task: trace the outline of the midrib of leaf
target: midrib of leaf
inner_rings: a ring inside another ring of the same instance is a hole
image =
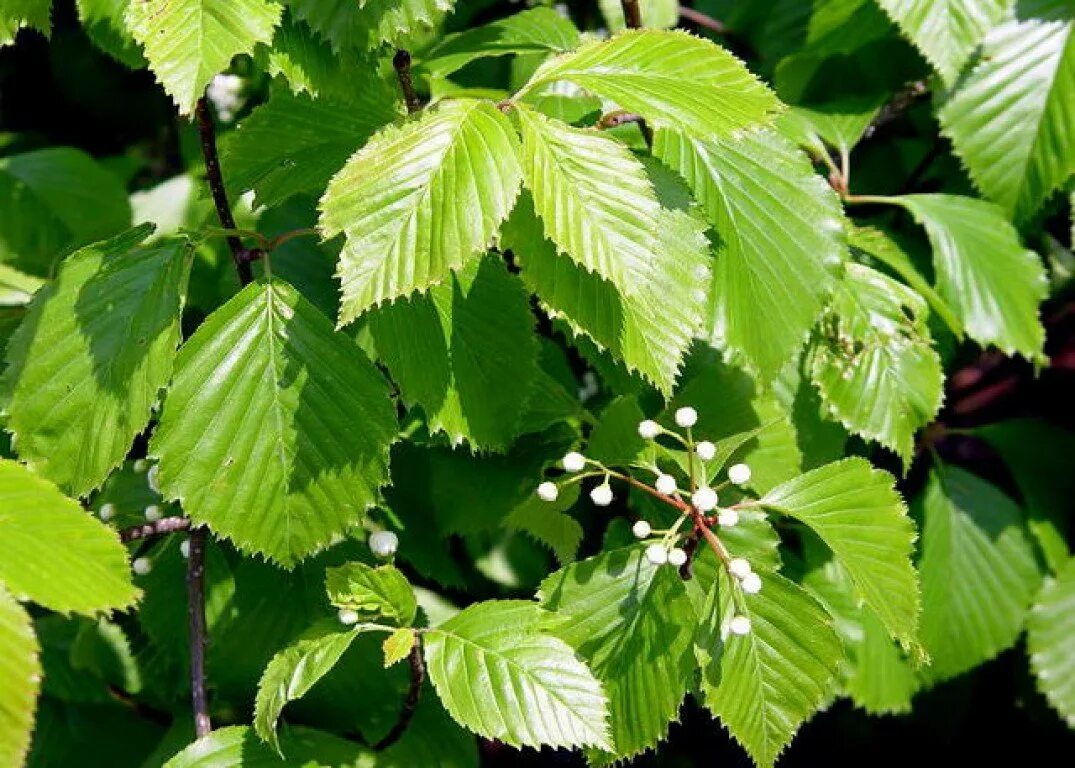
[[[274,313],[275,291],[270,283],[267,293],[266,310],[266,320],[268,331],[268,344],[269,368],[272,374],[272,381],[270,382],[271,402],[276,428],[275,440],[277,447],[277,455],[280,462],[283,488],[283,497],[286,501],[289,494],[291,477],[290,466],[286,444],[284,440],[284,426],[279,396],[279,388],[280,374],[277,368],[276,334],[274,323]],[[285,532],[285,541],[291,541],[291,515],[285,510],[284,516]]]

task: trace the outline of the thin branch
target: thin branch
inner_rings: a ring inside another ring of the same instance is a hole
[[[929,91],[927,83],[923,80],[919,80],[910,83],[885,104],[863,134],[863,139],[869,139],[882,127],[894,121],[921,99],[928,95]]]
[[[121,530],[119,534],[121,542],[127,543],[150,537],[188,529],[191,522],[189,518],[178,516],[169,516],[153,522],[137,525]]]
[[[410,683],[399,718],[388,734],[373,746],[376,751],[381,751],[393,745],[400,739],[412,720],[419,702],[425,677],[425,668],[422,654],[420,637],[416,636],[415,641],[408,657],[410,668]]]
[[[698,26],[709,30],[719,35],[723,35],[727,34],[728,30],[727,26],[722,22],[707,15],[695,9],[681,6],[679,6],[679,17],[688,21]]]
[[[626,27],[630,29],[637,29],[642,27],[642,20],[639,0],[621,0],[621,3]]]
[[[192,705],[196,737],[200,738],[210,733],[211,725],[208,709],[205,676],[205,653],[207,640],[204,592],[204,551],[206,540],[206,531],[203,527],[191,530],[186,582],[188,595],[188,616]]]
[[[399,49],[393,58],[393,63],[408,112],[412,114],[421,109],[421,103],[415,91],[411,69],[411,54],[406,49]]]

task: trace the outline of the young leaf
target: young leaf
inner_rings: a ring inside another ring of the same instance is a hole
[[[421,291],[446,280],[451,270],[457,270],[488,245],[514,203],[521,179],[516,134],[505,116],[487,102],[472,100],[448,101],[402,125],[385,128],[352,157],[330,183],[321,202],[321,232],[327,238],[343,232],[347,237],[337,270],[343,294],[339,322],[345,325],[371,307]]]
[[[534,603],[519,601],[489,601],[472,605],[451,619],[424,633],[425,657],[429,675],[446,709],[459,723],[481,735],[514,746],[608,746],[607,701],[599,683],[566,643],[549,634],[558,621]]]
[[[401,627],[391,633],[383,642],[384,664],[386,668],[393,666],[408,656],[415,645],[416,639],[416,631],[409,627]]]
[[[127,608],[137,600],[141,592],[132,583],[128,556],[115,531],[94,519],[73,500],[62,495],[55,486],[13,461],[0,458],[0,579],[17,598],[30,600],[54,611],[88,614]]]
[[[934,470],[921,501],[925,527],[919,567],[922,581],[921,639],[932,660],[927,673],[934,682],[951,678],[991,658],[1015,643],[1041,579],[1032,545],[1016,505],[993,486],[967,472],[952,466]]]
[[[180,338],[180,314],[193,252],[187,241],[172,240],[146,246],[140,244],[153,227],[145,225],[113,238],[81,249],[65,261],[56,280],[37,293],[6,351],[7,368],[0,385],[7,396],[8,430],[17,436],[19,457],[38,472],[78,497],[98,487],[123,459],[137,435],[145,428],[163,387],[168,383]]]
[[[985,34],[1004,17],[1005,13],[1013,4],[1012,0],[889,0],[878,0],[879,4],[940,74],[946,85],[951,85]]]
[[[729,133],[735,129],[767,121],[781,108],[774,94],[751,74],[739,60],[715,44],[682,31],[626,30],[607,40],[588,42],[575,51],[552,59],[539,68],[517,96],[521,97],[544,85],[567,80],[646,118],[655,127],[669,127],[704,135]]]
[[[417,611],[417,603],[411,585],[399,570],[390,565],[383,565],[375,568],[359,562],[351,562],[338,567],[329,568],[326,572],[326,587],[330,602],[338,608],[355,610],[361,615],[375,619],[382,617],[401,626],[407,626],[414,622]]]
[[[30,617],[22,606],[0,585],[0,764],[12,766],[23,765],[30,745],[37,699],[39,693],[42,673],[39,646]]]
[[[763,507],[788,515],[805,523],[825,542],[845,568],[866,605],[876,613],[890,634],[906,647],[916,647],[919,606],[918,580],[910,559],[915,538],[914,526],[889,474],[875,469],[863,458],[849,458],[811,471],[770,491],[759,502]]]
[[[283,756],[276,729],[278,718],[285,705],[290,701],[300,698],[334,667],[359,633],[356,629],[342,628],[335,620],[328,620],[314,627],[275,655],[266,668],[258,684],[254,715],[254,727],[259,737]]]
[[[675,568],[654,566],[643,555],[643,546],[634,546],[607,552],[569,566],[549,576],[540,586],[539,597],[544,605],[567,619],[555,632],[578,651],[602,683],[609,700],[611,744],[598,745],[611,755],[601,755],[601,759],[623,759],[654,747],[666,734],[670,721],[676,718],[690,682],[692,663],[690,648],[695,612]]]
[[[653,153],[686,180],[720,238],[714,270],[712,317],[706,330],[715,344],[741,352],[766,381],[774,379],[788,359],[802,346],[834,284],[836,271],[846,256],[843,215],[837,197],[813,169],[803,153],[773,131],[748,132],[728,139],[694,138],[683,132],[657,131]]]
[[[227,726],[213,731],[208,735],[192,743],[165,763],[163,768],[300,768],[351,768],[363,762],[376,759],[367,748],[329,733],[306,728],[293,727],[280,736],[280,746],[287,759],[280,758],[271,748],[260,741],[252,726]]]
[[[364,511],[374,503],[387,474],[388,447],[396,433],[396,421],[384,379],[352,340],[333,331],[331,323],[286,283],[276,279],[254,282],[213,313],[181,348],[175,375],[150,451],[160,459],[160,485],[166,498],[178,500],[193,520],[232,540],[241,550],[261,553],[286,567],[327,545],[334,537],[359,522]]]
[[[176,104],[181,114],[189,115],[213,77],[228,67],[233,57],[242,53],[251,53],[257,43],[268,43],[281,16],[282,7],[272,0],[139,0],[129,4],[126,17],[128,26],[134,37],[143,47],[153,73]]]
[[[810,357],[811,375],[830,411],[852,432],[876,441],[898,453],[907,467],[913,457],[915,432],[934,418],[943,402],[943,370],[926,325],[927,308],[924,300],[913,290],[879,272],[858,264],[849,264],[845,279],[839,284],[833,301],[819,324],[818,338]]]
[[[703,650],[699,660],[711,659],[702,668],[701,688],[706,706],[716,715],[761,768],[771,768],[796,731],[824,702],[842,655],[840,641],[824,608],[803,588],[774,572],[760,571],[763,587],[759,594],[745,596],[723,568],[708,600],[698,641]],[[744,635],[730,634],[729,625],[734,615],[742,615],[750,620],[750,631]]]
[[[985,40],[981,60],[939,110],[940,123],[979,189],[1018,220],[1025,220],[1039,209],[1044,200],[1075,171],[1075,135],[1066,127],[1075,122],[1075,8],[1065,0],[1030,0],[1019,3],[1017,17],[997,27]],[[994,5],[999,0],[993,0],[983,5]]]
[[[1075,727],[1075,665],[1071,664],[1075,656],[1075,558],[1068,561],[1055,577],[1047,579],[1030,612],[1027,621],[1027,641],[1031,664],[1038,682],[1038,688],[1070,727]]]

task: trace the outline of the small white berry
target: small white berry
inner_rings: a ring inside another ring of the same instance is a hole
[[[749,562],[743,558],[733,558],[728,565],[729,572],[738,579],[743,579],[752,572],[752,568]]]
[[[697,423],[698,415],[696,410],[692,407],[687,406],[677,409],[675,413],[675,422],[681,427],[687,428],[692,427]]]
[[[677,487],[675,478],[671,475],[662,473],[656,478],[654,486],[656,490],[666,495],[670,495],[676,491]]]
[[[359,619],[358,613],[351,609],[341,609],[338,614],[339,621],[343,624],[349,626],[356,624]]]
[[[568,472],[581,472],[585,466],[586,462],[585,456],[578,452],[570,452],[563,457],[561,464],[564,470]]]
[[[388,558],[395,554],[398,548],[399,541],[397,535],[391,531],[378,531],[371,534],[368,541],[369,547],[375,555],[381,558]]]
[[[731,509],[723,509],[718,514],[718,524],[723,527],[733,527],[739,523],[739,514],[737,510]]]
[[[146,557],[139,557],[134,560],[132,564],[132,569],[136,575],[145,575],[149,573],[151,569],[151,563]]]
[[[105,503],[99,508],[98,513],[99,516],[102,521],[107,521],[114,517],[116,510],[115,505],[111,503]]]
[[[635,537],[639,539],[644,539],[649,537],[652,532],[651,524],[645,520],[637,520],[632,527],[632,532]]]
[[[703,486],[695,491],[692,496],[692,503],[695,508],[702,512],[709,512],[717,506],[719,500],[716,492],[711,487]]]
[[[590,492],[590,497],[593,503],[598,506],[608,506],[614,498],[612,490],[609,484],[606,482],[593,488]]]
[[[545,481],[540,484],[537,489],[537,494],[542,501],[551,502],[557,501],[559,491],[556,484],[549,481]]]
[[[160,493],[159,480],[159,465],[154,464],[147,472],[146,477],[149,488],[156,493]]]
[[[186,559],[189,558],[190,552],[190,543],[189,539],[184,539],[180,545],[180,550],[182,557]]]
[[[729,628],[732,634],[742,636],[748,634],[751,629],[751,623],[748,617],[741,615],[737,615],[730,620]]]
[[[154,504],[146,507],[144,511],[144,516],[147,521],[152,522],[160,520],[162,516],[162,511],[159,505]]]
[[[760,592],[762,587],[762,582],[760,576],[756,573],[751,572],[742,578],[741,585],[743,591],[748,594],[756,594]]]
[[[668,563],[676,567],[679,567],[685,564],[687,560],[687,553],[682,549],[677,547],[670,550],[668,554]]]
[[[648,561],[655,565],[662,565],[668,562],[668,552],[664,545],[660,543],[655,543],[646,548],[645,555]]]
[[[728,477],[731,482],[736,485],[742,485],[748,482],[751,478],[752,473],[750,468],[747,464],[739,463],[732,466],[728,469]]]
[[[713,459],[716,453],[716,447],[711,441],[702,441],[697,444],[696,449],[697,455],[704,461],[709,461]]]
[[[654,439],[660,434],[661,430],[660,426],[656,421],[647,419],[648,420],[641,421],[638,426],[638,434],[645,439]]]

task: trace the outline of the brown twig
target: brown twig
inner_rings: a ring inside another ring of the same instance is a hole
[[[165,534],[188,529],[191,522],[189,518],[178,516],[169,516],[153,522],[137,525],[121,530],[119,534],[121,542],[127,543],[157,535]]]
[[[393,63],[408,112],[412,114],[421,108],[421,103],[414,88],[411,66],[412,61],[410,53],[406,50],[400,48],[393,58]]]
[[[863,139],[869,139],[875,134],[877,130],[894,121],[918,101],[928,95],[928,84],[923,80],[918,80],[910,83],[891,98],[881,109],[878,114],[866,129],[863,135]]]
[[[421,692],[425,677],[425,667],[422,655],[420,638],[416,637],[408,658],[410,666],[410,682],[401,712],[397,721],[389,732],[378,742],[374,746],[375,751],[382,751],[396,743],[401,737],[408,727],[413,718],[421,696]]]
[[[722,22],[707,15],[695,9],[681,6],[679,6],[679,17],[688,21],[698,26],[709,30],[717,34],[722,35],[727,34],[728,30],[727,26]]]
[[[188,595],[188,616],[192,705],[196,737],[200,738],[210,733],[211,725],[208,709],[205,674],[206,626],[204,592],[204,552],[206,533],[204,527],[191,530],[186,582]]]
[[[626,27],[630,29],[637,29],[642,27],[642,21],[641,10],[639,0],[621,0],[621,4],[624,16]]]

